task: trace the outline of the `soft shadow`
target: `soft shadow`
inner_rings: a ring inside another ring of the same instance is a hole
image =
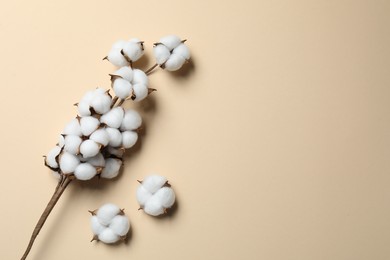
[[[145,71],[151,66],[149,65],[148,65],[150,61],[149,55],[143,55],[140,59],[135,62],[133,62],[133,68],[141,69],[141,70]]]
[[[171,76],[176,78],[180,80],[186,78],[190,77],[193,73],[195,73],[196,68],[194,59],[192,57],[188,62],[183,65],[183,67],[176,71],[170,72]]]

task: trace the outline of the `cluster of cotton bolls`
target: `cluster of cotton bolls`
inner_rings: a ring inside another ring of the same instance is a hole
[[[128,218],[125,216],[124,211],[114,204],[109,203],[100,207],[98,210],[90,211],[92,215],[91,220],[91,226],[94,236],[91,241],[95,240],[100,241],[104,243],[110,244],[115,243],[120,240],[124,240],[130,228],[130,224]]]
[[[48,154],[45,159],[45,164],[55,172],[66,175],[74,175],[76,179],[83,180],[88,180],[98,175],[103,178],[113,178],[117,176],[122,164],[122,157],[125,149],[130,148],[135,145],[138,139],[137,129],[141,126],[142,122],[141,116],[135,111],[131,109],[126,110],[119,106],[113,108],[113,100],[108,92],[101,88],[87,92],[78,104],[79,115],[68,123],[65,127],[58,143]]]
[[[154,49],[153,49],[157,64],[163,68],[170,71],[175,71],[181,68],[185,62],[190,59],[190,53],[188,47],[183,43],[187,40],[182,40],[178,37],[174,35],[170,35],[164,37],[159,40],[159,42],[155,43]]]

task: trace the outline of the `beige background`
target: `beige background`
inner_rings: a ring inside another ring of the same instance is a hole
[[[153,64],[151,45],[162,36],[173,32],[187,39],[193,55],[193,62],[181,74],[158,71],[151,76],[151,86],[159,89],[148,102],[137,106],[144,116],[147,130],[140,148],[130,155],[120,178],[113,182],[73,183],[65,193],[37,240],[29,259],[138,259],[386,259],[390,259],[390,102],[390,1],[384,1],[126,1],[1,1],[0,6],[0,21],[1,151],[2,178],[0,184],[1,222],[0,259],[19,259],[26,246],[33,227],[52,193],[56,183],[42,163],[42,156],[55,144],[64,124],[77,113],[72,106],[84,92],[97,86],[109,87],[109,73],[115,70],[113,66],[102,60],[115,40],[137,36],[145,40],[148,57],[140,63],[143,70]],[[91,235],[87,210],[96,208],[107,201],[125,207],[132,224],[132,236],[128,243],[115,246],[89,242]],[[138,211],[134,193],[139,179],[152,172],[157,172],[168,177],[177,193],[178,206],[170,217],[156,219]]]

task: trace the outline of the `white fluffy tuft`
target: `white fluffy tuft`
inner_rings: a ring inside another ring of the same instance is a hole
[[[163,44],[171,51],[175,48],[181,44],[181,40],[178,36],[174,35],[167,35],[169,36],[162,37],[159,41],[159,43]]]
[[[120,237],[116,234],[114,233],[112,229],[108,228],[104,229],[98,236],[99,241],[100,241],[104,243],[111,244],[116,242],[119,241]]]
[[[121,126],[124,115],[124,111],[122,107],[115,107],[105,114],[100,118],[100,122],[101,122],[112,128],[118,128]]]
[[[112,100],[110,96],[108,95],[104,89],[99,88],[95,90],[95,93],[91,101],[90,100],[90,105],[94,110],[95,112],[99,114],[103,114],[109,111],[111,106]]]
[[[180,45],[176,47],[173,51],[173,54],[176,54],[182,56],[185,60],[189,60],[190,58],[190,52],[188,47],[183,43],[180,44]]]
[[[142,123],[142,119],[138,112],[134,111],[136,110],[129,109],[125,111],[125,114],[122,122],[121,129],[122,131],[131,130],[135,130],[139,128],[140,127]]]
[[[149,82],[147,75],[141,70],[137,69],[134,69],[133,72],[133,79],[132,83],[135,84],[139,83],[148,86]]]
[[[109,138],[109,145],[113,147],[117,147],[121,146],[122,142],[122,137],[121,133],[118,129],[114,128],[111,128],[109,127],[105,129],[108,134]]]
[[[117,206],[111,203],[107,203],[100,207],[97,212],[96,215],[98,218],[99,222],[103,225],[108,226],[113,218],[120,213],[120,208]]]
[[[130,228],[130,224],[128,219],[126,216],[120,215],[116,215],[112,220],[109,226],[110,229],[116,234],[120,236],[125,236],[128,232]]]
[[[74,135],[81,136],[82,134],[80,124],[78,119],[76,118],[74,118],[66,125],[63,131],[63,134],[68,135]]]
[[[173,53],[165,63],[164,66],[166,70],[171,71],[175,71],[181,68],[185,62],[186,61],[184,57],[178,54],[174,53]]]
[[[81,131],[84,136],[88,136],[92,134],[99,126],[100,125],[100,121],[96,118],[91,116],[86,116],[88,117],[82,117],[80,120]]]
[[[103,170],[100,175],[102,178],[111,179],[116,177],[117,176],[122,165],[122,161],[120,159],[112,158],[108,158],[107,160],[106,158],[105,166]]]
[[[148,87],[145,85],[140,83],[138,84],[133,85],[133,92],[135,96],[134,102],[135,101],[140,101],[144,99],[148,96]]]
[[[95,215],[91,217],[91,227],[93,234],[98,235],[107,227],[103,225],[99,222],[99,221],[97,216]]]
[[[65,152],[60,155],[60,158],[59,163],[62,173],[67,174],[73,173],[77,167],[80,163],[80,162],[77,156],[67,152]]]
[[[147,176],[142,182],[142,186],[147,190],[152,193],[154,193],[158,190],[163,187],[163,186],[167,181],[167,180],[164,176],[154,175],[150,175],[152,176]]]
[[[138,134],[136,132],[132,131],[124,131],[126,132],[122,132],[122,146],[127,149],[133,147],[137,141],[138,139]]]
[[[78,165],[74,172],[75,177],[80,180],[89,180],[93,178],[96,174],[97,172],[95,167],[88,163],[82,163]]]
[[[119,76],[128,81],[131,82],[133,78],[133,71],[129,66],[125,66],[123,67],[122,67],[113,73],[112,75],[116,75]]]
[[[61,148],[59,146],[55,146],[55,147],[51,149],[48,153],[46,157],[46,164],[52,168],[58,168],[58,164],[56,158],[60,153],[61,152]]]
[[[95,141],[95,142],[104,146],[107,146],[109,142],[109,136],[105,129],[103,127],[102,129],[98,129],[91,134],[89,138],[91,140]]]
[[[120,99],[124,99],[128,98],[131,94],[132,90],[132,86],[130,82],[126,80],[121,78],[117,78],[113,83],[113,89],[115,93],[115,95],[119,97]]]
[[[128,61],[125,58],[121,53],[122,49],[118,48],[115,48],[111,49],[107,57],[108,60],[114,65],[120,67],[129,65]]]
[[[83,156],[85,158],[90,158],[95,156],[99,153],[101,146],[94,141],[89,139],[84,141],[83,141],[81,145],[80,146],[80,152]]]
[[[169,50],[165,45],[161,44],[156,44],[158,45],[154,46],[153,51],[156,61],[157,64],[161,65],[165,63],[168,59],[171,54]]]
[[[140,42],[129,41],[124,45],[123,50],[124,54],[132,61],[134,62],[141,58],[143,54],[143,50]]]
[[[93,166],[96,167],[104,167],[105,165],[105,160],[104,156],[100,153],[97,154],[97,155],[93,157],[88,159],[87,162]]]
[[[79,153],[81,142],[82,144],[82,140],[80,136],[72,135],[68,135],[65,137],[65,141],[64,150],[72,154],[76,154],[75,155]]]

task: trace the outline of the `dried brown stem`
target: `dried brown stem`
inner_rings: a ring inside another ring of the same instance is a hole
[[[62,177],[59,181],[54,193],[51,198],[40,218],[34,229],[32,234],[28,245],[24,254],[21,259],[22,260],[26,259],[32,247],[35,240],[47,219],[49,215],[61,196],[68,185],[72,180],[70,177]]]
[[[148,75],[159,65],[157,63],[152,66],[152,67],[145,71],[145,74]]]
[[[118,98],[119,97],[115,96],[112,101],[111,108],[113,108],[114,107],[116,102],[117,102]]]

